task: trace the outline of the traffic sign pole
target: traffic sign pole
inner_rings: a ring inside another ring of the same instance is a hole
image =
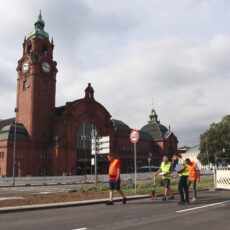
[[[97,133],[96,130],[92,130],[91,135],[92,140],[91,145],[91,155],[94,155],[94,160],[95,178],[95,186],[97,186],[97,181],[98,177],[97,170],[97,155],[104,154],[108,154],[110,151],[110,138],[109,136],[97,137]],[[92,167],[92,162],[91,165]]]
[[[137,166],[136,168],[137,164],[136,159],[137,159],[136,146],[137,141],[138,143],[139,138],[139,134],[138,130],[132,130],[130,134],[130,140],[134,145],[134,177],[135,191],[136,194],[137,190]]]
[[[95,164],[94,162],[95,168],[95,186],[97,186],[97,149],[96,136],[94,137],[95,141]]]
[[[136,141],[134,144],[134,164],[135,178],[135,195],[137,191],[137,176],[136,163]]]

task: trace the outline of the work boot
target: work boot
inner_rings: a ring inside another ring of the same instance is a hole
[[[107,200],[106,205],[113,205],[113,201],[108,201]]]
[[[185,203],[185,205],[189,205],[189,200],[186,200]]]
[[[124,199],[123,197],[123,204],[126,204],[127,200],[126,196]]]

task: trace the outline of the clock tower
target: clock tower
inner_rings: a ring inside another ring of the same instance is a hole
[[[53,38],[50,42],[48,33],[44,31],[45,24],[40,13],[37,20],[34,25],[35,27],[28,37],[24,39],[23,48],[23,57],[18,61],[17,74],[18,72],[17,85],[17,122],[23,124],[27,130],[31,141],[37,144],[46,144],[52,140],[55,106],[56,76],[57,70],[56,66],[57,64],[53,59]]]

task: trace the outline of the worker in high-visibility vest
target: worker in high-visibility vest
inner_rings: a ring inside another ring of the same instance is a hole
[[[168,199],[174,199],[173,193],[170,187],[171,176],[172,170],[173,172],[172,164],[169,160],[167,156],[163,156],[163,160],[161,164],[161,166],[157,172],[156,172],[154,176],[155,178],[160,174],[158,173],[163,172],[165,173],[162,178],[163,178],[163,183],[165,188],[164,197],[161,199],[164,201],[166,201],[168,195],[169,195]]]
[[[198,167],[196,163],[195,165],[195,162],[193,162],[188,158],[186,158],[185,161],[187,165],[188,171],[189,169],[189,174],[187,182],[188,188],[189,188],[192,183],[193,192],[193,196],[194,195],[192,200],[191,201],[193,202],[197,200],[197,194],[196,185],[197,181],[200,181],[200,172]]]
[[[114,154],[110,153],[107,157],[110,162],[109,171],[109,187],[110,191],[109,196],[110,200],[106,202],[106,205],[113,205],[113,191],[116,189],[119,194],[123,197],[123,204],[126,204],[127,199],[124,194],[122,190],[120,188],[120,169],[121,167],[120,162],[119,160],[115,158]]]
[[[178,203],[178,205],[184,205],[184,204],[188,205],[189,203],[189,194],[187,182],[189,174],[189,169],[188,171],[187,165],[184,159],[178,154],[174,154],[173,157],[174,164],[175,163],[177,163],[176,170],[180,177],[178,185],[178,190],[180,194],[180,200]],[[185,196],[184,198],[184,194],[185,192]]]

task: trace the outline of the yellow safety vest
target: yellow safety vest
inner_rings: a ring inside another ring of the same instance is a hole
[[[186,163],[185,160],[184,160],[181,158],[179,158],[179,164],[184,165],[185,169],[179,174],[182,176],[189,176],[189,171]]]
[[[162,162],[161,165],[161,171],[163,172],[170,173],[164,176],[163,175],[163,179],[171,179],[171,174],[170,170],[171,166],[171,162],[168,162],[166,165],[165,162]]]

